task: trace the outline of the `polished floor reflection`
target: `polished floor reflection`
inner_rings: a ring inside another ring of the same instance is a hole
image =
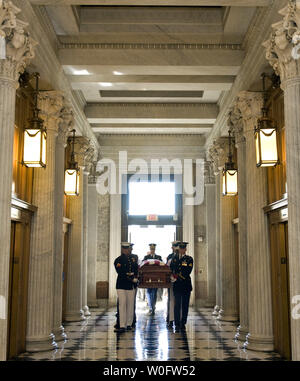
[[[164,309],[166,301],[164,300],[157,303],[157,310],[155,316],[148,316],[145,301],[139,301],[137,305],[137,325],[135,330],[119,334],[114,333],[115,315],[115,309],[105,310],[97,309],[91,310],[92,315],[85,321],[65,324],[65,328],[68,338],[65,342],[59,342],[59,349],[51,352],[42,352],[33,354],[25,353],[19,356],[16,360],[55,360],[68,361],[85,360],[112,361],[121,360],[154,361],[159,360],[178,361],[223,360],[227,361],[252,360],[280,360],[280,356],[275,353],[264,353],[244,350],[240,344],[233,339],[236,331],[236,325],[228,322],[220,322],[211,315],[212,309],[203,309],[197,310],[190,308],[189,316],[186,333],[175,333],[166,327]]]

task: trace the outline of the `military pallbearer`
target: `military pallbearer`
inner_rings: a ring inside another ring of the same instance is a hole
[[[188,242],[179,242],[178,247],[178,254],[174,254],[171,261],[170,266],[172,273],[171,277],[173,284],[173,289],[175,302],[174,311],[175,328],[175,332],[184,331],[187,320],[189,305],[190,295],[192,290],[192,286],[190,274],[191,274],[193,267],[193,258],[186,254],[187,246]]]
[[[138,280],[138,265],[136,257],[130,254],[131,252],[131,244],[127,242],[121,242],[121,255],[115,260],[114,265],[116,270],[118,274],[116,285],[117,293],[118,297],[119,313],[119,326],[114,330],[117,332],[123,332],[127,329],[128,330],[132,329],[134,314],[135,285]]]
[[[168,291],[167,308],[167,320],[166,318],[168,328],[172,328],[173,327],[174,317],[174,300],[173,283],[169,289],[168,287],[167,293]],[[178,256],[178,249],[179,241],[173,241],[172,244],[172,253],[168,255],[167,260],[166,262],[169,267],[175,254],[176,255]]]
[[[148,288],[150,289],[146,289],[146,293],[149,309],[149,313],[150,315],[154,315],[155,314],[155,310],[157,297],[157,288]],[[161,261],[163,261],[162,260],[161,256],[157,255],[155,252],[156,248],[156,244],[154,243],[150,243],[149,245],[150,249],[150,253],[145,256],[143,260],[155,259]]]

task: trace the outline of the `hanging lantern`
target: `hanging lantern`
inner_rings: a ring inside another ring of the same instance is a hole
[[[237,195],[238,190],[237,189],[237,174],[238,172],[236,167],[232,160],[231,145],[231,132],[229,129],[229,151],[228,162],[225,163],[225,166],[223,170],[223,196],[233,196]]]
[[[47,135],[43,120],[39,116],[40,111],[37,106],[39,89],[38,83],[39,77],[39,73],[34,73],[36,80],[36,85],[33,115],[33,118],[29,120],[29,127],[25,129],[24,134],[23,164],[28,167],[46,167],[46,147]]]
[[[226,163],[223,172],[223,195],[226,196],[233,196],[237,195],[237,169],[233,168],[231,168],[227,165],[230,163]]]
[[[262,74],[263,83],[264,101],[262,112],[262,117],[258,119],[256,128],[255,129],[255,136],[256,158],[256,167],[276,166],[279,162],[278,155],[277,136],[276,126],[274,125],[274,121],[267,116],[266,99],[265,83],[265,79],[266,75]]]
[[[72,149],[71,157],[71,161],[68,163],[68,167],[65,171],[65,194],[69,196],[78,196],[79,194],[79,171],[78,164],[76,161],[75,163],[74,154],[75,130],[73,130]]]

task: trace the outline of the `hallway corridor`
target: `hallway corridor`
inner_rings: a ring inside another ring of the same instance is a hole
[[[164,308],[165,302],[158,302],[156,315],[152,317],[147,315],[145,302],[139,302],[137,312],[137,325],[135,331],[129,331],[120,335],[114,333],[115,315],[115,308],[106,311],[99,309],[92,309],[90,317],[86,321],[65,324],[65,328],[68,338],[65,343],[59,342],[59,349],[51,352],[43,352],[32,354],[24,353],[15,360],[24,361],[52,360],[57,361],[131,361],[135,360],[140,361],[212,361],[223,360],[227,361],[256,360],[274,361],[282,359],[275,353],[269,353],[246,351],[233,340],[237,325],[226,322],[221,322],[211,316],[211,309],[201,309],[197,311],[191,308],[187,325],[186,334],[174,333],[166,328]]]

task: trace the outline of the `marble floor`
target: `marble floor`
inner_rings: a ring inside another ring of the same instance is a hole
[[[221,322],[211,316],[212,309],[204,309],[196,310],[190,307],[186,333],[175,333],[166,327],[165,318],[165,300],[157,302],[157,310],[155,316],[148,316],[145,302],[140,300],[137,304],[137,324],[135,330],[119,334],[114,333],[115,315],[115,309],[106,310],[102,309],[91,309],[91,316],[83,322],[65,323],[65,328],[68,338],[65,342],[58,342],[59,347],[56,351],[42,352],[33,354],[25,353],[17,357],[17,361],[34,361],[38,360],[67,361],[89,360],[106,361],[129,360],[146,361],[182,361],[221,360],[229,361],[252,360],[258,361],[263,360],[272,361],[281,359],[278,354],[257,352],[243,349],[240,343],[234,340],[237,325],[227,322]]]

